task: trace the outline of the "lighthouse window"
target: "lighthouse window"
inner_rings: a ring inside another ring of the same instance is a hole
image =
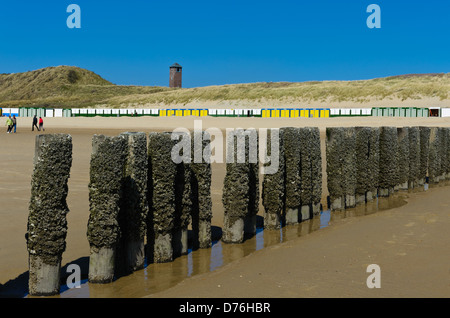
[[[180,72],[180,68],[177,68],[177,72]]]

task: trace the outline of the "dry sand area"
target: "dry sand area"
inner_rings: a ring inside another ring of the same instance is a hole
[[[361,216],[356,210],[332,214],[328,226],[316,231],[304,230],[318,226],[318,220],[310,220],[298,226],[284,229],[274,236],[285,235],[284,239],[269,244],[272,235],[263,230],[263,247],[243,251],[239,246],[228,246],[218,243],[214,247],[221,247],[221,260],[215,268],[212,263],[215,251],[194,251],[170,264],[151,264],[147,268],[106,286],[85,286],[79,290],[67,290],[60,296],[73,297],[319,297],[450,297],[450,234],[450,202],[448,198],[450,187],[448,183],[432,187],[427,191],[398,194],[390,208]],[[2,292],[8,294],[7,288],[18,289],[25,287],[28,268],[28,254],[25,241],[30,193],[30,183],[33,165],[35,135],[42,133],[31,130],[31,118],[19,118],[17,134],[6,134],[6,126],[0,137],[0,195],[2,202],[0,208],[0,281]],[[73,163],[69,180],[67,249],[63,255],[62,265],[82,260],[86,263],[89,253],[86,229],[89,213],[88,189],[91,140],[94,134],[116,135],[126,131],[171,131],[176,127],[194,128],[194,118],[123,118],[45,118],[45,133],[70,133],[73,139]],[[228,128],[260,128],[316,126],[322,131],[322,152],[324,157],[324,135],[326,127],[351,126],[450,126],[450,118],[291,118],[207,118],[201,118],[203,129],[214,127],[224,130]],[[225,169],[224,164],[214,164],[212,180],[213,217],[212,224],[216,233],[221,230],[223,218],[221,196]],[[378,264],[381,269],[381,288],[369,289],[365,281],[369,275],[366,271],[368,264]],[[326,177],[324,160],[324,184],[323,203],[326,210]],[[262,204],[258,215],[263,216]],[[202,259],[212,260],[203,264]],[[259,242],[248,240],[254,245]],[[223,261],[226,256],[230,261]]]

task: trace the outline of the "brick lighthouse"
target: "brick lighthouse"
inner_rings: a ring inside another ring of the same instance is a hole
[[[182,66],[177,63],[175,63],[171,66],[170,67],[170,78],[169,87],[180,88],[182,87]]]

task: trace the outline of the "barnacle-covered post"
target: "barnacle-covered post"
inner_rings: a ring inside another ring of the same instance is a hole
[[[206,131],[198,130],[194,130],[191,135],[192,150],[192,160],[190,166],[191,189],[192,197],[192,226],[194,234],[194,246],[200,248],[208,248],[212,246],[211,226],[212,216],[211,184],[212,180],[211,153],[211,135]]]
[[[119,220],[119,224],[121,231],[121,236],[116,258],[117,260],[116,265],[121,272],[125,273],[129,273],[143,268],[145,263],[145,255],[144,242],[146,234],[146,222],[148,210],[147,195],[147,180],[148,170],[147,147],[147,135],[143,132],[127,132],[120,134],[127,140],[127,157],[124,170],[125,173],[122,188],[122,195],[120,205]]]
[[[377,198],[378,193],[379,175],[379,168],[380,152],[379,147],[380,127],[371,127],[371,132],[369,136],[368,154],[369,158],[368,166],[367,168],[370,172],[368,176],[369,180],[368,185],[369,189],[366,193],[366,202],[372,201]]]
[[[439,183],[442,174],[441,163],[441,159],[442,155],[441,150],[442,145],[441,142],[441,135],[438,127],[430,127],[430,143],[428,155],[428,171],[429,183]]]
[[[122,195],[122,190],[124,175],[125,162],[127,155],[127,141],[124,136],[108,137],[101,135],[94,135],[92,141],[92,151],[90,165],[89,200],[90,208],[90,214],[87,227],[87,236],[90,247],[89,276],[89,282],[94,283],[109,283],[114,279],[115,271],[115,263],[116,251],[121,234],[118,218],[119,218],[120,202]]]
[[[222,239],[225,243],[241,243],[244,239],[244,220],[248,213],[249,193],[249,165],[245,163],[246,143],[244,143],[244,149],[239,149],[237,142],[237,138],[244,138],[242,129],[227,133],[226,158],[226,173],[224,181],[222,200],[224,208],[224,225]]]
[[[408,190],[409,171],[410,167],[409,158],[410,145],[409,144],[409,127],[402,127],[397,129],[398,145],[398,179],[397,188],[401,190]]]
[[[302,192],[301,157],[301,133],[300,128],[292,127],[282,128],[283,132],[283,139],[285,162],[285,220],[286,224],[295,224],[301,221],[301,206]]]
[[[264,156],[262,194],[262,203],[264,207],[264,228],[271,230],[280,228],[283,216],[285,195],[285,168],[283,139],[283,130],[279,129],[269,129],[267,132],[266,150]]]
[[[440,127],[439,128],[439,133],[440,145],[438,151],[439,151],[440,161],[440,181],[444,181],[446,178],[446,176],[448,168],[448,148],[450,147],[448,138],[447,134],[448,128]]]
[[[169,132],[154,133],[150,132],[148,142],[149,178],[151,178],[148,191],[149,195],[148,199],[150,207],[147,225],[148,255],[149,260],[158,263],[169,262],[173,260],[173,236],[174,222],[176,210],[175,197],[175,183],[177,170],[177,166],[171,157],[171,153],[174,143]]]
[[[421,154],[420,145],[420,132],[419,127],[409,127],[409,161],[408,159],[409,165],[408,184],[408,188],[411,189],[415,188],[419,185],[420,173],[420,152]]]
[[[430,135],[431,131],[430,127],[426,127],[423,126],[419,127],[420,135],[420,158],[419,179],[418,184],[420,185],[424,185],[428,176],[428,163],[429,157],[430,139]]]
[[[310,127],[299,128],[299,134],[300,138],[297,141],[300,147],[300,199],[301,205],[299,219],[302,221],[309,219],[320,213],[320,206],[322,191],[322,165],[320,143],[320,132],[318,128]]]
[[[356,204],[362,204],[366,203],[366,194],[371,188],[370,182],[371,172],[369,168],[371,158],[370,157],[370,145],[371,127],[356,127],[356,147],[355,145],[356,153],[357,174],[356,197]]]
[[[35,147],[34,168],[31,180],[31,199],[29,205],[29,212],[27,228],[27,247],[29,254],[29,295],[36,295],[45,296],[58,294],[60,289],[60,271],[62,255],[65,250],[66,244],[67,225],[66,216],[69,211],[66,201],[68,190],[68,182],[72,161],[72,136],[65,134],[49,134],[36,136]]]
[[[321,211],[322,189],[322,179],[323,175],[322,170],[322,157],[321,148],[320,131],[318,127],[311,127],[313,128],[308,128],[310,132],[310,147],[309,149],[311,161],[312,189],[312,196],[311,200],[312,206],[312,215],[319,215]]]
[[[344,175],[345,202],[345,208],[351,208],[356,206],[356,199],[355,195],[356,191],[356,152],[355,148],[356,144],[356,133],[354,127],[346,127],[344,133],[345,137],[343,147],[344,145],[345,160],[343,169]]]
[[[311,132],[309,128],[300,128],[299,133],[300,137],[297,141],[300,145],[300,206],[299,221],[310,219],[312,216],[312,187],[313,183],[312,166],[313,157],[311,156],[312,142],[312,136]]]
[[[225,176],[222,200],[224,208],[224,225],[222,241],[226,243],[242,243],[244,239],[245,228],[245,224],[249,217],[250,195],[250,165],[248,160],[249,146],[244,129],[237,129],[227,133],[226,162],[226,174]]]
[[[380,166],[379,175],[379,196],[383,197],[387,197],[391,195],[394,191],[395,186],[398,184],[399,177],[398,175],[399,171],[398,166],[398,146],[397,127],[380,127],[380,159],[379,168]]]
[[[343,128],[337,127],[336,128],[328,127],[326,130],[326,158],[327,162],[326,166],[327,178],[327,185],[329,194],[330,208],[332,210],[345,210],[345,199],[344,190],[342,182],[343,177],[343,165],[341,161],[342,160],[340,151],[344,136]]]
[[[446,159],[446,163],[445,176],[448,181],[450,178],[450,127],[446,127],[445,129],[444,127],[444,134],[446,142],[445,151],[444,149]]]
[[[328,127],[326,131],[327,175],[327,181],[330,198],[330,210],[341,210],[352,207],[356,205],[355,195],[356,191],[356,149],[356,133],[354,127],[345,128],[341,127]]]
[[[173,253],[175,257],[178,256],[188,254],[188,227],[191,220],[193,202],[191,182],[192,177],[191,164],[191,136],[189,132],[172,132],[172,138],[176,143],[172,150],[172,160],[176,163],[175,196],[175,211],[173,237]]]
[[[256,217],[259,211],[260,188],[259,183],[259,138],[257,130],[253,128],[248,128],[245,132],[246,143],[248,143],[248,151],[246,154],[246,161],[249,165],[249,199],[248,214],[244,222],[244,233],[252,236],[256,234]]]

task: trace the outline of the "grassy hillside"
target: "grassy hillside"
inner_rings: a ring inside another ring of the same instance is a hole
[[[352,102],[356,104],[366,103],[375,100],[381,100],[398,99],[402,101],[426,98],[436,98],[440,100],[447,100],[450,95],[450,74],[430,74],[428,75],[409,75],[369,80],[351,81],[302,82],[296,83],[285,82],[240,84],[203,87],[170,91],[163,91],[148,95],[131,95],[112,98],[110,102],[115,105],[154,104],[162,102],[168,104],[186,104],[194,102],[216,101],[234,101],[245,100],[257,104],[262,103],[266,104],[270,103],[279,104],[287,103],[292,104],[296,102],[303,103],[312,103],[316,102],[327,103]]]
[[[413,74],[368,80],[350,81],[301,82],[295,83],[287,82],[239,84],[182,89],[176,89],[165,87],[125,86],[114,85],[92,72],[77,67],[60,66],[46,68],[30,72],[13,74],[0,74],[0,107],[40,106],[49,107],[144,107],[165,106],[169,107],[200,103],[222,104],[227,103],[237,105],[242,101],[257,107],[263,104],[270,104],[279,105],[297,103],[332,103],[351,102],[357,105],[375,101],[386,101],[390,100],[411,101],[431,98],[436,100],[447,101],[450,95],[450,74]]]
[[[43,107],[64,107],[68,108],[79,107],[91,107],[102,104],[108,104],[110,99],[115,97],[144,94],[151,94],[169,89],[162,87],[152,87],[120,86],[112,84],[98,75],[90,71],[81,68],[68,66],[60,66],[56,67],[50,67],[24,73],[8,74],[0,74],[0,107],[20,107],[24,106]]]

